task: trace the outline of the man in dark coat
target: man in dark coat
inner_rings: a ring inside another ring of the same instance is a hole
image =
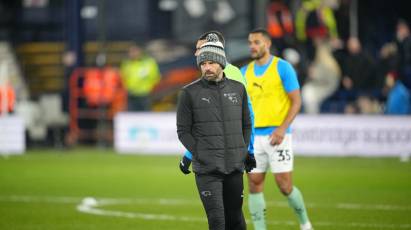
[[[180,94],[177,109],[177,132],[180,140],[187,150],[193,154],[192,167],[195,174],[196,184],[208,219],[209,229],[218,230],[234,229],[236,230],[247,229],[242,211],[243,195],[243,173],[245,168],[247,172],[255,166],[254,156],[248,154],[247,148],[250,140],[251,128],[251,123],[246,90],[242,84],[227,78],[222,71],[227,63],[223,44],[216,37],[212,36],[207,37],[207,42],[202,45],[197,56],[197,63],[201,70],[202,78],[184,87]]]

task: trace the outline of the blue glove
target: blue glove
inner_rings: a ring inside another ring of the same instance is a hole
[[[246,173],[249,173],[252,169],[256,168],[256,161],[254,155],[255,154],[247,154],[247,156],[245,162],[245,169]]]
[[[187,158],[189,157],[184,156],[183,157],[180,162],[179,165],[180,170],[185,174],[188,174],[192,172],[189,169],[189,168],[191,164],[191,159]]]

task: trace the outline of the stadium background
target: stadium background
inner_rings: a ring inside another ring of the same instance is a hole
[[[192,175],[184,176],[177,170],[181,151],[163,152],[147,151],[159,142],[150,142],[152,132],[143,132],[135,127],[127,134],[133,136],[132,144],[138,143],[125,154],[116,147],[114,115],[127,114],[138,120],[140,115],[152,117],[152,123],[160,122],[154,116],[173,113],[178,89],[197,74],[193,56],[195,41],[200,34],[211,29],[221,30],[227,39],[227,52],[231,62],[240,65],[248,61],[247,34],[254,27],[267,27],[266,10],[271,0],[190,0],[1,0],[0,5],[0,82],[10,81],[16,97],[13,110],[6,112],[2,103],[0,121],[0,229],[206,229],[206,221],[195,187]],[[316,138],[305,138],[312,143],[322,142],[313,150],[296,152],[294,180],[303,190],[312,221],[316,229],[411,229],[411,167],[409,160],[411,137],[410,116],[391,116],[379,114],[357,115],[344,115],[340,107],[341,102],[332,98],[321,108],[321,114],[310,116],[301,113],[301,117],[319,122],[331,114],[343,120],[366,119],[383,125],[381,130],[388,130],[383,124],[394,121],[397,133],[382,133],[357,143],[353,148],[342,148],[343,143],[348,146],[357,123],[345,126],[326,141],[337,139],[335,146],[339,151],[325,151],[326,143]],[[69,103],[73,90],[69,84],[78,69],[80,78],[85,68],[111,66],[117,68],[125,56],[127,49],[134,42],[141,44],[158,62],[163,79],[150,95],[155,103],[151,112],[114,114],[104,105],[90,108],[84,101],[79,100],[78,109],[87,117],[73,117]],[[395,39],[395,27],[398,19],[411,20],[406,1],[367,1],[341,0],[334,11],[340,39],[345,40],[351,35],[357,35],[368,52],[376,57],[384,44]],[[266,183],[268,207],[267,214],[270,229],[297,229],[297,224],[284,199],[275,188],[273,180]],[[303,1],[284,1],[294,16]],[[318,127],[315,123],[307,129],[306,136],[311,137],[313,128]],[[226,17],[215,17],[217,10],[223,11]],[[169,133],[162,141],[176,138]],[[247,201],[243,209],[248,220]],[[376,154],[376,148],[382,149],[384,154]],[[73,58],[69,65],[65,62],[67,57]],[[184,72],[184,81],[177,78]],[[273,53],[282,54],[276,48]],[[367,130],[373,134],[373,126]],[[371,145],[366,140],[374,140]]]

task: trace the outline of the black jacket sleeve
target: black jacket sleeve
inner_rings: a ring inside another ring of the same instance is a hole
[[[177,131],[178,137],[181,142],[187,150],[191,152],[193,154],[195,154],[195,147],[196,143],[195,139],[192,134],[193,117],[192,114],[193,114],[191,102],[188,93],[183,89],[180,93],[178,100],[177,107]]]
[[[244,87],[243,101],[242,104],[243,105],[242,109],[243,115],[242,114],[243,134],[244,140],[246,144],[247,148],[249,146],[251,133],[252,129],[252,124],[250,116],[250,109],[248,105],[248,96],[246,91]]]

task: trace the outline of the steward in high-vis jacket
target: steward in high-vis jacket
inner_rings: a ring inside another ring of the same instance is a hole
[[[181,91],[178,102],[177,111],[177,132],[180,140],[187,150],[192,153],[193,170],[195,174],[196,184],[205,210],[208,218],[209,229],[217,230],[234,229],[238,230],[247,229],[242,211],[243,195],[243,173],[245,168],[249,169],[255,167],[255,160],[253,155],[247,155],[251,132],[251,122],[246,89],[241,83],[226,78],[223,72],[226,62],[224,47],[215,34],[211,34],[207,38],[207,42],[202,45],[197,56],[197,64],[201,68],[202,78],[184,87]]]

